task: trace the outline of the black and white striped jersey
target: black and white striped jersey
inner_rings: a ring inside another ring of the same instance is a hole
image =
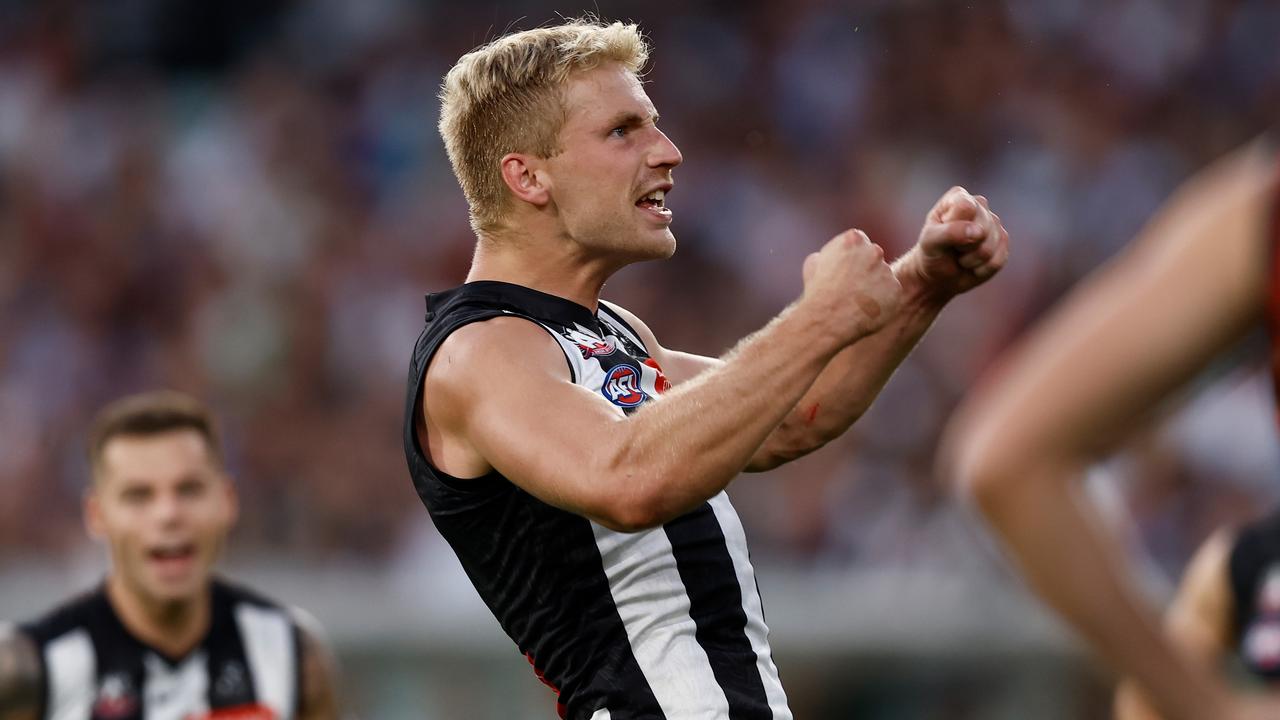
[[[791,719],[771,653],[759,595],[741,523],[724,492],[697,509],[658,528],[631,534],[617,532],[536,499],[497,473],[463,481],[432,468],[418,443],[414,416],[428,363],[447,335],[467,324],[501,316],[520,317],[543,327],[562,348],[574,381],[631,414],[663,392],[667,382],[635,331],[605,304],[597,314],[568,300],[512,284],[484,280],[428,296],[426,326],[416,344],[408,381],[404,441],[413,482],[436,525],[455,551],[480,595],[543,681],[557,691],[560,716],[571,720],[692,719]]]
[[[1233,627],[1236,649],[1245,666],[1253,675],[1272,684],[1280,683],[1280,510],[1274,510],[1266,516],[1242,528],[1234,541],[1228,560],[1228,569],[1233,605]]]
[[[217,581],[212,584],[211,626],[202,643],[183,658],[169,657],[139,640],[128,631],[115,612],[102,588],[66,603],[35,622],[20,627],[36,642],[43,669],[44,701],[41,717],[47,720],[286,720],[295,716],[300,692],[300,640],[296,626],[286,610],[244,589]]]

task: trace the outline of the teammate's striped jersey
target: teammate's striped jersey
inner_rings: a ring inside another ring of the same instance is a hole
[[[118,617],[102,588],[62,605],[34,623],[20,626],[36,643],[43,668],[44,700],[40,717],[50,720],[283,720],[295,717],[300,692],[299,633],[288,612],[242,588],[216,581],[212,585],[211,626],[202,642],[184,657],[170,657],[133,636]]]
[[[1243,528],[1236,537],[1228,562],[1230,583],[1234,605],[1234,632],[1238,654],[1248,669],[1257,676],[1271,683],[1280,682],[1280,511],[1274,511],[1266,517]]]
[[[538,500],[495,472],[481,478],[461,480],[434,469],[423,454],[414,427],[425,369],[442,341],[459,326],[500,316],[520,317],[541,326],[562,348],[573,381],[631,414],[663,392],[667,382],[635,331],[605,304],[596,315],[571,301],[516,285],[485,280],[428,296],[426,327],[417,342],[409,374],[404,440],[413,481],[434,522],[457,554],[480,595],[544,681],[558,692],[560,717],[579,720],[791,718],[769,646],[760,600],[740,520],[724,492],[665,526],[632,534],[620,533]]]

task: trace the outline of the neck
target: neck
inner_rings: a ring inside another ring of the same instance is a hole
[[[481,280],[495,280],[517,284],[568,299],[595,312],[604,282],[626,263],[613,259],[594,257],[583,251],[581,247],[569,240],[546,240],[512,232],[487,236],[480,236],[466,282]]]
[[[169,601],[158,601],[148,598],[129,588],[118,574],[114,573],[108,578],[106,590],[109,601],[126,629],[139,640],[172,657],[184,656],[197,646],[208,632],[211,616],[211,598],[207,589],[193,597]]]

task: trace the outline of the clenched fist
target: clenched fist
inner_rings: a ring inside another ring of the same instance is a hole
[[[808,256],[803,267],[804,293],[802,301],[818,310],[839,336],[847,342],[852,342],[881,328],[897,313],[902,301],[902,288],[889,265],[885,263],[883,250],[859,230],[851,229],[836,236],[819,251]]]
[[[1009,258],[1009,237],[998,216],[991,210],[985,197],[971,194],[962,187],[956,186],[947,191],[937,202],[927,216],[917,244],[899,263],[899,276],[906,282],[916,282],[928,294],[944,302],[985,282],[1003,268]],[[911,274],[904,277],[903,270]]]

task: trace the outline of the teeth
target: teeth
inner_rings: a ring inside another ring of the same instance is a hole
[[[665,191],[661,190],[655,190],[642,198],[642,200],[651,200],[658,203],[662,203],[665,198]]]

